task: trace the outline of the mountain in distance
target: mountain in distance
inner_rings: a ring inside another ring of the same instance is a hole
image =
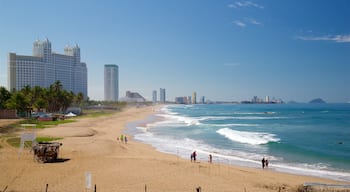
[[[312,100],[308,103],[313,104],[322,104],[327,103],[325,101],[320,98],[317,98]]]

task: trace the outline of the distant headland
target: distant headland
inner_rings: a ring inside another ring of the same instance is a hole
[[[320,98],[317,98],[312,100],[308,103],[313,104],[322,104],[327,103],[325,101]]]

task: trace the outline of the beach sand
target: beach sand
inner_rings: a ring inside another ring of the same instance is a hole
[[[297,187],[305,182],[339,183],[335,181],[317,178],[276,172],[268,170],[231,166],[215,163],[215,157],[212,165],[207,162],[191,163],[189,159],[182,159],[176,156],[158,152],[149,145],[134,141],[130,136],[127,144],[119,142],[116,138],[120,135],[128,122],[144,119],[150,114],[154,112],[154,107],[143,107],[139,108],[129,108],[114,115],[95,118],[79,118],[76,122],[36,131],[37,136],[44,136],[63,137],[59,155],[60,161],[55,163],[39,163],[33,160],[33,155],[26,149],[19,158],[19,149],[6,145],[2,141],[0,151],[0,192],[7,186],[7,192],[16,191],[32,192],[45,191],[48,183],[48,192],[79,191],[92,191],[95,184],[98,192],[109,192],[113,191],[124,192],[157,192],[170,191],[189,192],[194,191],[200,186],[203,192],[222,192],[226,191],[235,192],[255,191],[259,192],[278,191],[295,191]],[[91,175],[92,189],[86,189],[86,175],[88,171]]]

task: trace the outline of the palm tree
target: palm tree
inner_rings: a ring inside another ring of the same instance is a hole
[[[54,84],[50,85],[47,96],[48,102],[48,111],[51,112],[59,111],[62,100],[60,104],[60,97],[62,96],[62,92],[63,86],[59,80],[56,80]]]
[[[6,107],[10,109],[16,109],[18,113],[22,115],[26,116],[29,114],[25,114],[28,112],[28,108],[30,108],[30,104],[28,100],[24,95],[22,92],[14,92],[11,97],[6,103]]]
[[[78,106],[80,106],[83,100],[84,100],[84,96],[82,92],[79,92],[75,97],[75,101]]]
[[[5,105],[8,99],[9,100],[11,97],[11,93],[4,87],[0,87],[0,109],[2,109],[6,108],[6,105]]]
[[[32,88],[33,102],[32,107],[36,109],[37,111],[41,111],[43,109],[48,107],[47,94],[47,89],[43,88],[39,86],[36,86]]]

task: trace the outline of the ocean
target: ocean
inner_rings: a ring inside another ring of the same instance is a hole
[[[218,163],[243,166],[257,168],[261,168],[261,161],[264,156],[270,161],[269,168],[277,171],[303,175],[307,175],[343,181],[350,181],[350,104],[218,104],[209,105],[167,105],[160,109],[157,114],[149,117],[145,120],[128,124],[126,132],[133,135],[136,140],[152,145],[159,151],[176,155],[180,157],[190,159],[190,155],[193,151],[197,152],[199,161],[208,161],[208,155],[212,154],[214,163]]]

